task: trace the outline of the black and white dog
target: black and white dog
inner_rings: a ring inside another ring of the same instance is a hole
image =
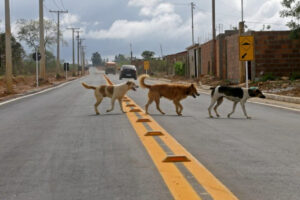
[[[215,112],[217,117],[221,117],[220,116],[217,111],[218,106],[223,102],[223,97],[224,97],[234,102],[232,112],[227,115],[228,119],[234,113],[237,103],[240,102],[243,111],[245,116],[249,119],[252,118],[247,115],[245,108],[245,104],[247,100],[248,99],[254,97],[265,98],[265,97],[259,89],[255,89],[253,88],[249,89],[237,87],[218,86],[216,87],[209,88],[212,90],[211,95],[211,103],[208,109],[209,115],[212,119],[213,117],[211,114],[211,110],[216,101],[217,103],[215,107],[214,106],[214,110]]]

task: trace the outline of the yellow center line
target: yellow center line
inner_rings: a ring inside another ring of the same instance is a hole
[[[166,155],[164,151],[156,141],[153,137],[144,136],[147,130],[142,123],[138,123],[136,122],[138,118],[134,112],[129,112],[130,108],[126,107],[127,116],[138,136],[142,142],[157,168],[170,191],[175,199],[192,200],[197,199],[202,200],[199,196],[176,166],[172,163],[166,163],[162,162]],[[123,107],[125,107],[126,103],[123,103]]]
[[[129,112],[132,108],[126,107],[127,103],[123,102],[123,107],[127,113],[126,114],[136,133],[145,147],[170,191],[174,198],[175,199],[191,200],[196,199],[201,199],[201,198],[176,166],[175,164],[163,162],[167,154],[153,137],[149,136],[144,136],[147,130],[143,123],[137,123],[138,116],[133,112]],[[184,155],[191,161],[183,163],[186,168],[194,177],[197,181],[211,196],[215,200],[238,200],[238,198],[224,185],[207,169],[192,155],[181,145],[165,130],[149,115],[144,114],[144,110],[131,99],[127,97],[130,101],[130,104],[135,104],[135,109],[139,109],[143,112],[139,112],[142,117],[150,119],[147,123],[153,130],[162,132],[164,136],[159,136],[164,143],[172,150],[175,155]],[[104,76],[108,84],[112,84],[108,77]]]

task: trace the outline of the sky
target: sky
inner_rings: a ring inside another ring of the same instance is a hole
[[[68,10],[68,14],[61,14],[61,29],[63,32],[63,37],[69,44],[61,46],[61,58],[67,61],[72,61],[72,34],[68,27],[80,27],[82,32],[81,37],[85,39],[84,42],[87,58],[91,57],[92,53],[99,52],[103,58],[108,58],[113,61],[114,56],[118,54],[130,55],[130,42],[132,45],[133,55],[139,58],[141,54],[144,50],[154,51],[156,56],[167,55],[183,51],[192,44],[191,13],[191,1],[183,0],[76,0],[44,0],[44,14],[46,18],[57,22],[57,15],[48,11],[51,10]],[[284,19],[279,16],[279,11],[283,9],[281,5],[281,0],[244,0],[244,20],[249,29],[258,31],[263,29],[263,26],[270,25],[272,30],[287,30],[286,23],[289,19]],[[238,26],[238,22],[241,21],[241,0],[216,0],[216,30],[217,34]],[[212,27],[212,6],[210,0],[194,0],[195,5],[194,16],[195,42],[203,43],[211,39]],[[39,14],[38,9],[38,0],[10,0],[11,12],[12,34],[16,35],[17,31],[16,20],[23,18],[26,19],[38,19]],[[0,1],[0,31],[4,32],[4,1]],[[56,46],[53,46],[52,51],[56,53]],[[25,44],[25,50],[29,51]]]

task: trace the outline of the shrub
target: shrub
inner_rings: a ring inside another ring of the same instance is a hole
[[[292,72],[290,76],[290,80],[295,81],[293,80],[300,79],[300,72]]]
[[[175,74],[180,76],[184,76],[185,74],[185,68],[184,63],[180,62],[176,62],[174,65],[175,70]]]

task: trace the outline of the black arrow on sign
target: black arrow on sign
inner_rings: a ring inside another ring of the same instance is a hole
[[[247,53],[246,53],[242,55],[243,60],[246,56],[247,54]]]
[[[241,45],[250,45],[250,43],[246,42]]]

